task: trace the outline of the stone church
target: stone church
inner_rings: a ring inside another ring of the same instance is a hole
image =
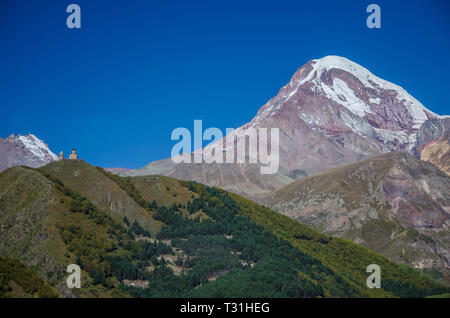
[[[74,149],[73,147],[72,152],[69,156],[68,160],[78,160],[78,155],[75,148]],[[63,151],[60,151],[59,158],[59,160],[65,160]]]

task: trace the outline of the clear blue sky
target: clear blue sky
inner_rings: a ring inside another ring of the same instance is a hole
[[[325,1],[265,1],[125,0],[110,1],[92,0],[0,0],[0,136],[5,137],[12,133],[32,133],[45,140],[56,154],[62,149],[67,153],[76,146],[80,156],[92,164],[107,167],[138,168],[151,161],[169,157],[173,143],[170,139],[171,130],[180,126],[192,129],[194,119],[202,119],[205,127],[237,127],[249,121],[261,106],[284,86],[296,70],[309,60],[333,54],[346,57],[366,67],[376,75],[400,85],[435,113],[449,114],[450,34],[450,1],[378,1],[339,0]],[[82,30],[71,30],[66,27],[66,6],[71,3],[79,4],[82,11]],[[382,28],[377,30],[366,28],[366,6],[376,2],[381,8]]]

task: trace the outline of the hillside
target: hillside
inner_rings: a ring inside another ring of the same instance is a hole
[[[300,180],[277,191],[272,200],[270,206],[288,216],[310,226],[323,233],[344,237],[384,255],[395,262],[409,264],[415,267],[424,269],[443,281],[449,283],[450,235],[450,178],[435,166],[417,159],[405,153],[389,153]]]
[[[73,297],[349,297],[423,297],[447,292],[445,288],[412,268],[397,265],[377,254],[346,240],[321,234],[289,218],[236,195],[200,184],[156,176],[129,178],[119,177],[80,161],[63,161],[50,164],[38,170],[24,167],[11,168],[0,174],[0,257],[8,256],[32,268],[62,296]],[[65,267],[73,262],[79,264],[82,270],[82,289],[69,290],[65,286]],[[366,266],[373,263],[379,264],[382,269],[382,289],[368,289],[366,285]],[[128,207],[133,213],[128,214],[128,208],[118,209],[110,207]]]
[[[82,194],[99,209],[110,215],[116,220],[120,221],[126,216],[132,223],[135,219],[145,228],[152,233],[156,233],[162,226],[161,222],[157,221],[152,218],[154,212],[145,210],[122,189],[118,185],[99,170],[83,161],[79,160],[75,161],[58,161],[43,167],[41,171],[49,173],[54,177],[64,182],[67,187]]]
[[[33,298],[37,297],[42,298],[51,298],[58,297],[58,294],[55,289],[48,283],[44,281],[36,271],[31,269],[17,261],[9,258],[0,258],[0,298]]]

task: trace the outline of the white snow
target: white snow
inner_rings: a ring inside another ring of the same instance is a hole
[[[343,57],[335,56],[329,55],[331,56],[326,56],[320,59],[313,60],[315,63],[314,68],[311,72],[317,71],[319,77],[324,71],[329,70],[334,68],[341,69],[347,71],[351,73],[359,79],[364,85],[368,87],[372,87],[369,81],[375,76],[363,67]]]
[[[339,113],[340,118],[341,118],[343,123],[348,127],[352,129],[352,131],[363,137],[367,135],[370,135],[373,130],[372,131],[372,126],[370,125],[359,117],[357,116],[352,115],[343,111]]]
[[[348,109],[354,114],[360,117],[364,117],[367,113],[373,113],[369,106],[361,100],[355,95],[353,90],[348,86],[346,82],[338,78],[334,78],[332,88],[326,85],[327,84],[322,84],[321,87],[330,99],[342,105]],[[345,99],[344,101],[339,97],[344,97]]]
[[[335,68],[344,70],[351,73],[361,81],[366,87],[370,87],[379,90],[379,88],[394,90],[397,94],[396,98],[400,101],[405,100],[405,104],[413,118],[414,122],[414,128],[419,128],[420,126],[427,118],[425,110],[434,115],[438,116],[427,109],[417,100],[401,87],[397,85],[379,78],[362,66],[343,57],[330,55],[332,56],[327,56],[320,59],[312,60],[315,62],[314,67],[311,73],[317,72],[317,77],[315,81],[319,79],[321,74],[325,71]]]
[[[411,151],[414,146],[416,142],[417,136],[417,132],[409,133],[405,131],[397,131],[375,128],[373,128],[377,136],[386,144],[390,142],[395,142],[396,139],[407,151]]]
[[[373,112],[371,105],[381,103],[381,97],[374,97],[370,98],[367,104],[357,96],[351,87],[344,81],[338,78],[334,78],[332,85],[329,86],[321,81],[321,75],[328,70],[333,69],[341,69],[350,73],[356,77],[364,86],[371,88],[380,93],[384,90],[393,90],[396,94],[396,99],[404,104],[413,118],[412,127],[417,130],[428,117],[426,113],[427,112],[436,117],[445,118],[445,116],[439,116],[428,110],[424,106],[401,87],[377,77],[368,70],[360,65],[344,57],[330,55],[319,59],[312,60],[312,68],[307,72],[307,68],[301,68],[294,78],[282,89],[283,93],[279,94],[265,104],[254,118],[245,127],[255,127],[265,118],[276,112],[296,94],[303,84],[308,83],[312,83],[311,91],[315,94],[325,94],[328,98],[345,107],[355,116],[361,119],[366,115]],[[364,125],[349,114],[342,119],[346,125],[359,132],[367,132],[370,125]],[[313,114],[305,115],[302,111],[299,116],[304,119],[307,124],[312,127],[320,121],[320,114],[319,119]],[[385,136],[389,140],[396,138],[409,144],[412,144],[411,136],[402,136],[395,133],[387,137],[388,131],[378,133]],[[301,112],[301,104],[299,109]]]
[[[44,161],[46,161],[50,158],[54,160],[58,160],[58,158],[48,147],[44,142],[32,134],[30,134],[23,136],[19,135],[17,138],[22,142],[27,149],[29,149],[32,154],[36,157]]]

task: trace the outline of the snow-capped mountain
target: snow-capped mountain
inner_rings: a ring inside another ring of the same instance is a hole
[[[365,157],[398,150],[414,153],[417,145],[417,132],[425,121],[440,117],[427,109],[417,100],[401,87],[379,78],[363,67],[343,57],[335,56],[327,56],[320,59],[310,60],[295,73],[288,84],[281,89],[277,95],[260,108],[255,117],[248,123],[237,129],[237,131],[247,128],[268,128],[277,127],[280,131],[280,169],[277,174],[267,177],[259,174],[259,170],[248,164],[173,164],[170,159],[154,162],[130,174],[138,175],[158,173],[184,179],[189,179],[235,191],[253,198],[269,194],[275,189],[296,179],[357,161]],[[229,135],[225,140],[224,149],[236,141]]]
[[[261,108],[255,118],[245,126],[251,127],[265,125],[264,121],[273,117],[282,116],[287,112],[297,120],[301,119],[310,129],[334,138],[339,141],[346,133],[350,132],[364,138],[371,144],[383,151],[402,150],[411,150],[414,145],[417,130],[427,119],[437,117],[401,87],[386,81],[374,75],[363,67],[345,58],[336,56],[326,56],[326,57],[308,62],[296,72],[289,83],[281,89],[278,95]],[[357,152],[366,155],[368,151],[353,149]]]
[[[58,158],[49,148],[44,142],[32,134],[22,136],[20,134],[16,136],[13,134],[5,139],[0,138],[0,171],[2,171],[16,165],[23,165],[35,168],[42,166],[50,162],[57,160]]]

